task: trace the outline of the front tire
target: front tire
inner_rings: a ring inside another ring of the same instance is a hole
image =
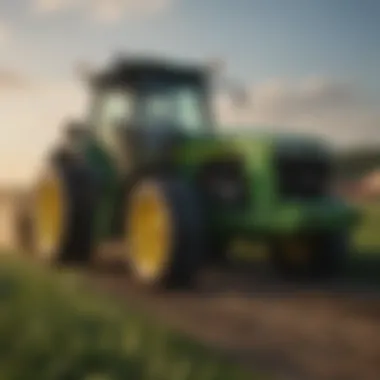
[[[127,213],[126,232],[127,243],[129,248],[128,259],[134,278],[138,283],[151,288],[174,288],[191,287],[195,285],[196,277],[202,263],[204,255],[204,240],[202,211],[195,192],[189,187],[180,181],[171,179],[154,179],[150,178],[140,180],[131,191]]]
[[[348,240],[346,234],[323,234],[312,236],[303,236],[291,238],[278,239],[271,247],[271,260],[276,271],[281,277],[292,280],[309,279],[323,279],[336,277],[343,273],[346,266],[349,252]]]

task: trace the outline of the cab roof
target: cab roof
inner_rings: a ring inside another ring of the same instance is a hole
[[[160,78],[168,80],[197,81],[206,81],[208,73],[206,68],[199,65],[190,65],[181,63],[166,59],[138,57],[139,58],[126,58],[122,57],[114,61],[109,67],[92,77],[91,83],[96,87],[106,87],[121,83],[134,85],[144,80],[148,80],[154,78]]]

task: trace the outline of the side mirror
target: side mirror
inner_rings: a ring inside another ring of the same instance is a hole
[[[230,100],[239,108],[245,108],[251,104],[251,100],[249,92],[245,87],[235,81],[228,78],[217,78],[213,77],[215,78],[214,85],[216,92],[220,92],[225,93],[229,96]]]
[[[239,108],[244,108],[250,105],[251,103],[250,97],[248,92],[247,89],[242,86],[238,85],[232,85],[234,86],[230,87],[228,92],[233,103]]]

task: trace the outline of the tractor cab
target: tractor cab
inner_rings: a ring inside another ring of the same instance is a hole
[[[209,103],[209,94],[208,71],[198,67],[192,67],[151,60],[127,60],[118,62],[109,69],[92,78],[92,92],[94,96],[90,124],[94,135],[99,144],[119,162],[125,161],[128,154],[128,160],[136,159],[136,155],[143,156],[156,156],[153,151],[161,154],[173,141],[190,134],[199,134],[203,133],[212,127],[211,105]]]
[[[330,156],[318,141],[291,136],[229,135],[218,136],[214,134],[210,100],[210,72],[200,67],[186,67],[161,61],[127,59],[119,62],[91,79],[93,100],[89,115],[88,130],[83,134],[77,124],[69,126],[66,132],[69,144],[76,145],[66,159],[50,165],[35,187],[30,212],[33,252],[43,260],[64,262],[73,261],[89,262],[96,249],[109,241],[120,240],[122,244],[122,256],[137,281],[150,286],[190,286],[205,261],[226,263],[229,244],[237,237],[263,241],[267,247],[268,254],[279,274],[294,277],[335,275],[342,269],[348,256],[347,235],[357,222],[356,210],[330,194]]]
[[[96,96],[100,102],[100,111],[116,123],[120,121],[144,128],[155,128],[164,124],[191,132],[201,131],[209,125],[211,120],[210,109],[208,102],[208,72],[198,67],[181,66],[177,64],[170,64],[163,61],[133,60],[119,62],[107,71],[100,74],[93,81]]]

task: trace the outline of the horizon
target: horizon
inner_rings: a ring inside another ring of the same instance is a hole
[[[115,54],[146,54],[185,62],[206,63],[212,59],[221,59],[226,64],[225,75],[246,86],[250,102],[250,107],[238,115],[224,92],[215,93],[217,117],[221,125],[249,125],[270,128],[281,133],[298,132],[322,137],[339,149],[359,146],[380,147],[380,51],[377,38],[380,34],[380,2],[345,0],[328,1],[296,0],[263,0],[245,1],[211,0],[206,3],[199,0],[77,0],[5,0],[0,5],[0,183],[22,183],[30,180],[38,167],[43,154],[58,138],[61,126],[67,118],[85,117],[85,110],[88,100],[82,84],[75,76],[79,63],[88,62],[96,67],[104,65]]]

